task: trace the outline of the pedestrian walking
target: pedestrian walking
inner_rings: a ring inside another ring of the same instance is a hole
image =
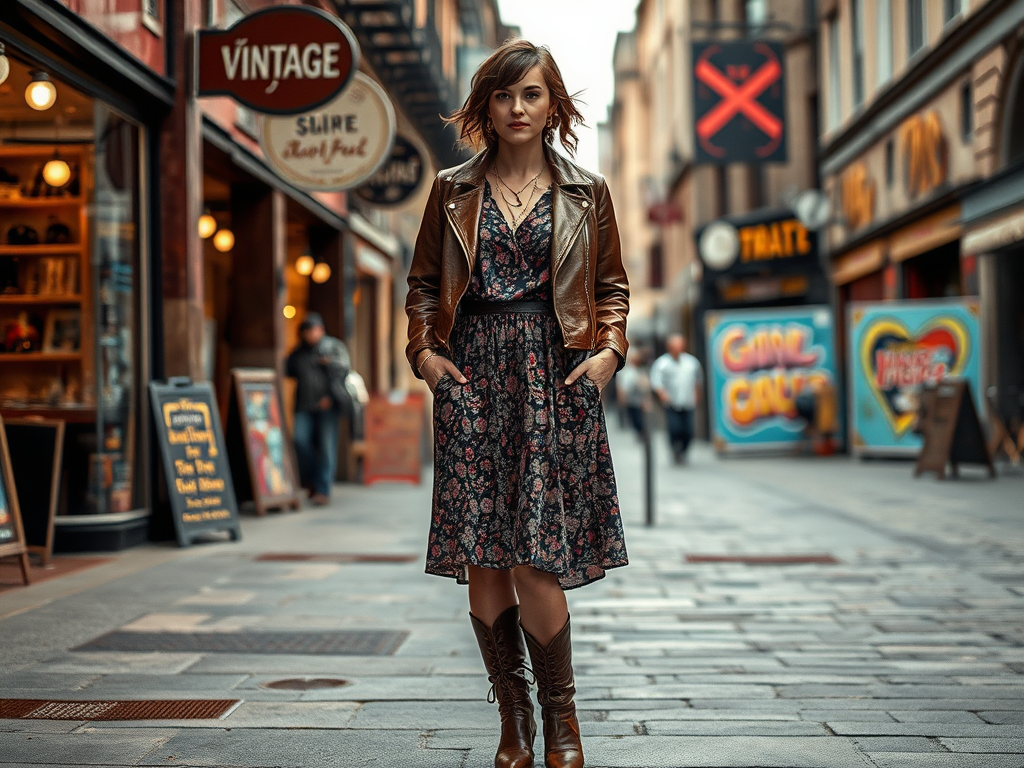
[[[637,349],[631,352],[624,368],[617,374],[615,379],[618,405],[626,412],[629,424],[638,437],[642,438],[644,427],[645,410],[651,391],[650,376],[645,364],[646,358],[642,350]]]
[[[528,650],[542,708],[545,767],[580,768],[584,759],[575,710],[569,615],[564,592],[602,578],[606,570],[628,564],[600,392],[625,361],[628,288],[611,200],[604,179],[584,171],[552,148],[556,138],[572,154],[582,118],[548,50],[517,39],[504,44],[480,66],[465,104],[452,117],[464,141],[481,150],[469,162],[438,174],[427,203],[409,275],[409,362],[434,393],[435,474],[426,571],[468,583],[470,616],[498,706],[502,730],[494,765],[506,768],[533,766],[535,726],[526,655]]]
[[[320,315],[310,311],[300,325],[300,343],[287,359],[286,374],[297,381],[293,427],[293,437],[303,486],[309,488],[312,503],[321,506],[328,503],[335,473],[340,419],[343,414],[351,413],[351,397],[345,384],[350,370],[350,357],[346,346],[341,340],[327,335]]]
[[[698,360],[686,351],[687,345],[685,337],[680,334],[673,334],[666,341],[666,352],[657,359],[651,368],[651,385],[666,412],[666,420],[670,445],[675,463],[681,464],[686,461],[687,452],[694,433],[694,411],[700,403],[703,385],[703,370]]]

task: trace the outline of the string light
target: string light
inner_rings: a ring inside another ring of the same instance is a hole
[[[6,81],[10,73],[10,64],[8,59],[5,55],[5,46],[0,42],[0,84]]]
[[[55,151],[55,156],[45,164],[42,170],[43,179],[50,187],[61,187],[68,183],[71,177],[71,170],[68,163],[60,158]]]
[[[33,110],[44,111],[52,107],[56,100],[56,88],[45,72],[35,71],[25,93],[26,102]]]
[[[304,276],[308,276],[312,274],[314,270],[315,262],[312,256],[308,255],[302,255],[296,260],[295,267],[298,274]]]
[[[325,283],[331,277],[331,268],[326,262],[320,262],[315,265],[312,271],[311,276],[312,281],[319,284]]]
[[[283,314],[286,319],[291,319],[295,317],[297,313],[296,308],[292,305],[285,305],[283,308]]]
[[[207,208],[198,220],[198,233],[202,239],[207,239],[213,235],[217,229],[217,222]]]
[[[221,252],[228,252],[234,247],[235,241],[235,236],[231,230],[225,228],[217,231],[213,237],[213,244],[216,249]]]

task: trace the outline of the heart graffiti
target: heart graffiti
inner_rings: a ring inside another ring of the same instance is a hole
[[[889,317],[876,319],[864,332],[860,351],[863,368],[867,375],[869,387],[881,407],[887,421],[897,437],[902,436],[913,425],[917,412],[919,392],[922,384],[934,382],[944,377],[962,375],[970,353],[970,337],[964,323],[953,317],[934,318],[913,332],[902,321]]]

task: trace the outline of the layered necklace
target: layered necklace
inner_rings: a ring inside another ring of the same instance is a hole
[[[517,192],[502,179],[496,168],[492,167],[491,171],[496,179],[499,194],[507,207],[512,217],[512,225],[513,235],[518,230],[518,226],[532,209],[532,204],[536,195],[540,190],[538,180],[543,173],[543,169],[531,179]],[[529,186],[530,191],[527,201],[523,201],[521,196]],[[507,196],[505,190],[512,195],[514,201]]]

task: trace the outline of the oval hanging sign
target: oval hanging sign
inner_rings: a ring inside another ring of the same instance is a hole
[[[298,188],[308,191],[338,191],[358,186],[371,176],[389,156],[396,131],[396,119],[394,109],[387,95],[377,83],[361,72],[356,72],[349,87],[331,102],[314,111],[288,117],[266,115],[261,117],[260,144],[267,161],[280,176]]]
[[[423,151],[414,143],[404,136],[396,136],[389,158],[369,177],[365,183],[353,192],[356,197],[370,204],[382,206],[397,206],[404,202],[415,193],[419,187],[424,175]]]
[[[197,33],[197,95],[202,96],[222,95],[230,96],[251,109],[268,114],[294,114],[318,107],[334,98],[348,83],[358,68],[359,50],[353,32],[339,19],[321,10],[306,6],[277,6],[249,14],[227,30],[202,30]]]

